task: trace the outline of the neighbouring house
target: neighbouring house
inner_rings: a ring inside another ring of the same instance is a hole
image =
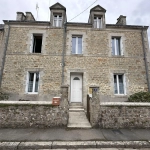
[[[17,12],[16,20],[4,20],[4,26],[0,24],[0,40],[1,38],[0,46],[3,58],[3,62],[1,66],[1,88],[10,95],[9,100],[19,100],[42,101],[51,101],[53,97],[61,96],[61,86],[64,85],[68,86],[69,103],[81,103],[86,110],[87,102],[87,94],[91,95],[92,87],[99,88],[100,100],[104,102],[122,102],[127,100],[128,96],[136,92],[149,90],[149,66],[147,62],[148,49],[149,51],[147,32],[148,26],[126,25],[126,16],[120,15],[116,24],[106,24],[105,19],[106,10],[98,5],[91,9],[90,12],[88,23],[67,22],[66,8],[59,3],[57,3],[50,7],[51,14],[50,21],[36,21],[31,12],[26,12],[26,15],[22,12]],[[5,46],[1,46],[3,42]]]

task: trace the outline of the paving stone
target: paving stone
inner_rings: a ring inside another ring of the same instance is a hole
[[[82,142],[78,141],[74,142],[70,141],[64,142],[59,141],[58,143],[58,141],[54,141],[52,144],[52,148],[54,149],[57,148],[55,149],[60,148],[72,148],[70,149],[75,148],[96,148],[96,143],[93,141],[80,141]]]
[[[17,146],[18,146],[20,142],[1,142],[0,145],[0,150],[3,149],[1,150],[6,149],[17,150]]]
[[[124,143],[119,141],[96,141],[97,148],[111,148],[109,147],[114,148],[124,148]]]
[[[52,142],[21,142],[18,147],[18,149],[21,149],[19,150],[24,149],[44,149],[42,148],[46,149],[44,148],[48,149],[46,148],[51,149]]]

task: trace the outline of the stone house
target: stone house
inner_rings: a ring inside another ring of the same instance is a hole
[[[50,7],[51,14],[50,21],[36,21],[31,12],[21,13],[23,12],[17,12],[16,20],[4,20],[4,29],[0,30],[0,39],[2,39],[2,35],[5,34],[1,43],[5,43],[3,47],[0,45],[4,60],[1,67],[2,71],[1,88],[10,95],[10,100],[21,100],[44,101],[51,101],[54,96],[61,96],[60,90],[62,85],[68,86],[69,103],[81,103],[86,110],[87,98],[87,94],[91,95],[92,88],[100,90],[100,101],[126,101],[128,96],[136,92],[149,90],[149,72],[147,60],[148,48],[147,26],[143,26],[127,25],[125,16],[120,15],[116,24],[106,24],[105,19],[106,10],[98,5],[91,9],[88,23],[67,22],[66,8],[57,2],[56,4]]]

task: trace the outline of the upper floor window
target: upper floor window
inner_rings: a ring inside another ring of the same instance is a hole
[[[60,14],[54,14],[53,26],[58,27],[62,27],[62,15]]]
[[[42,45],[42,34],[32,34],[31,37],[31,43],[30,52],[33,53],[41,53]]]
[[[82,36],[73,36],[72,39],[72,54],[82,54]]]
[[[112,37],[112,55],[122,55],[121,44],[121,37]]]
[[[94,16],[94,28],[102,28],[102,18],[99,16]]]
[[[114,94],[125,94],[125,83],[124,74],[114,74]]]
[[[39,78],[39,72],[28,72],[28,76],[27,87],[27,92],[32,94],[36,93],[34,94],[38,93]]]

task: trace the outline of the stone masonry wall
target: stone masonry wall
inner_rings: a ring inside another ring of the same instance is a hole
[[[99,93],[98,89],[95,93],[94,89],[92,93],[92,97],[90,100],[90,122],[92,126],[92,127],[107,128],[150,128],[150,121],[149,123],[150,117],[150,104],[148,103],[140,103],[122,102],[101,102],[100,100]]]
[[[61,76],[61,70],[62,72],[61,65],[60,65],[62,57],[61,58],[63,40],[62,35],[63,37],[63,30],[61,29],[49,29],[42,27],[44,28],[26,27],[11,27],[10,34],[7,51],[5,65],[3,74],[3,78],[2,87],[4,91],[9,93],[10,95],[10,99],[13,100],[17,100],[21,99],[28,100],[36,100],[51,101],[53,96],[60,96]],[[40,71],[39,93],[36,95],[26,94],[26,90],[27,72],[30,71]],[[43,38],[42,51],[40,54],[36,53],[30,53],[30,48],[31,40],[30,42],[31,33],[41,33],[43,34]]]
[[[149,103],[145,104],[140,104],[134,103],[132,104],[128,103],[116,104],[118,103],[109,104],[109,101],[107,104],[103,103],[100,105],[99,116],[97,122],[97,123],[100,128],[150,128],[150,105]]]
[[[7,104],[0,102],[0,128],[27,128],[32,127],[45,128],[52,127],[65,126],[67,125],[68,117],[68,109],[65,108],[61,106],[53,106],[47,102],[47,104],[29,104],[31,103],[26,104],[25,102],[20,104],[19,102],[15,104],[13,103],[12,105],[11,103]]]
[[[67,46],[66,51],[67,55],[65,58],[65,82],[70,86],[70,80],[69,76],[71,72],[76,72],[83,73],[83,89],[84,101],[86,101],[86,96],[88,92],[89,87],[94,85],[99,87],[100,91],[101,101],[126,101],[128,96],[134,93],[141,91],[147,91],[148,87],[147,86],[146,76],[145,65],[143,57],[143,52],[141,32],[140,30],[114,29],[99,30],[89,29],[70,27],[67,31]],[[114,95],[113,73],[120,73],[125,74],[126,82],[126,95],[122,96],[118,96]],[[83,55],[77,55],[71,54],[72,47],[70,38],[71,39],[72,35],[83,35]],[[114,36],[119,36],[122,38],[122,42],[123,56],[112,56],[111,37]]]
[[[42,101],[38,102],[32,101],[0,101],[0,128],[25,128],[32,127],[45,128],[62,126],[66,126],[68,122],[68,87],[66,86],[62,86],[61,89],[61,94],[60,105],[58,106],[53,105],[53,103],[52,102]]]
[[[67,27],[67,31],[65,63],[64,73],[65,75],[65,84],[70,86],[70,73],[75,72],[83,73],[83,101],[86,102],[86,97],[88,90],[90,86],[95,85],[99,87],[101,96],[104,96],[102,100],[107,101],[113,101],[112,97],[116,99],[119,97],[114,95],[113,73],[121,73],[125,74],[126,80],[126,95],[118,99],[118,101],[125,101],[128,95],[141,91],[147,91],[147,83],[146,79],[145,66],[143,58],[143,54],[141,32],[140,30],[115,29],[98,30],[87,28],[83,28]],[[33,100],[51,100],[53,96],[60,96],[60,91],[62,71],[61,63],[62,59],[63,41],[63,29],[57,29],[55,28],[27,26],[28,27],[18,26],[11,26],[5,65],[3,75],[2,87],[4,91],[11,93],[11,99],[14,100],[18,99]],[[26,87],[27,73],[29,71],[40,71],[40,78],[39,91],[38,95],[30,95],[25,92]],[[36,32],[40,33],[40,31],[43,35],[42,54],[34,54],[30,53],[30,41],[31,33],[36,33]],[[71,52],[72,48],[71,43],[72,35],[83,35],[83,55],[72,55]],[[121,36],[122,40],[122,48],[125,55],[117,57],[111,55],[112,48],[111,47],[111,36]]]

